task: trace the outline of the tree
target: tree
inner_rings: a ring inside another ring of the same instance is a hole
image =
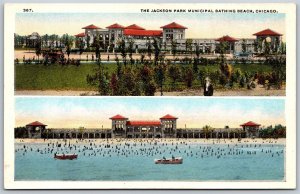
[[[61,41],[64,45],[66,49],[66,52],[68,56],[68,60],[69,58],[69,56],[71,52],[71,48],[73,44],[74,40],[74,37],[67,35],[69,34],[65,34],[61,37]]]
[[[175,89],[175,85],[176,81],[180,78],[180,69],[175,65],[171,65],[168,70],[169,77],[173,80],[172,81],[173,89]]]
[[[96,86],[100,95],[108,95],[109,93],[109,82],[108,77],[109,77],[107,73],[106,74],[102,68],[99,68],[101,67],[100,64],[98,69],[93,75],[88,74],[86,79],[88,84],[92,86]]]
[[[153,96],[155,93],[156,89],[155,82],[153,80],[153,70],[147,65],[143,65],[143,66],[140,70],[139,76],[140,76],[143,83],[143,90],[145,95],[148,96]]]
[[[213,130],[213,128],[211,126],[207,125],[205,125],[205,127],[204,125],[202,129],[205,135],[205,138],[208,138],[208,134],[210,134]]]
[[[191,39],[186,39],[185,45],[186,47],[186,53],[190,52],[188,53],[192,54],[192,46],[193,40]]]
[[[271,51],[271,47],[269,42],[265,40],[264,42],[263,40],[263,46],[264,48],[263,53],[266,58],[267,61],[269,54],[270,56]]]
[[[279,89],[282,87],[283,83],[286,79],[286,60],[285,56],[283,56],[279,54],[278,56],[275,56],[266,60],[266,63],[272,66],[273,73],[272,71],[273,82],[277,87]]]
[[[186,68],[185,68],[183,72],[184,81],[186,82],[186,86],[189,88],[193,87],[192,86],[192,83],[194,79],[194,73],[192,68],[190,67]]]
[[[145,55],[145,54],[142,50],[140,53],[140,60],[142,64],[144,63]]]
[[[98,62],[101,58],[100,48],[101,48],[100,36],[98,35],[97,35],[94,40],[93,45],[95,48],[95,55]]]
[[[118,95],[118,78],[116,74],[114,73],[112,73],[110,83],[111,93],[114,97],[114,95]]]
[[[226,80],[225,84],[228,83],[231,78],[233,70],[233,69],[232,65],[225,63],[221,64],[220,65],[220,69],[219,69],[221,73],[221,74],[225,76]]]
[[[200,56],[200,52],[201,54],[200,49],[200,48],[198,44],[196,44],[195,53],[198,60],[199,60]]]
[[[84,50],[84,43],[83,39],[80,38],[79,41],[79,51],[80,59],[81,61],[81,56]]]
[[[199,69],[198,67],[199,63],[199,59],[195,58],[194,57],[193,64],[193,71],[196,75],[198,73]]]
[[[147,38],[146,47],[147,45],[147,52],[149,60],[151,60],[152,49],[152,45],[150,40],[151,39]]]
[[[154,59],[154,64],[157,65],[159,58],[160,53],[161,51],[161,45],[159,41],[160,40],[158,40],[155,38],[153,38],[154,55],[155,56]]]
[[[254,49],[254,53],[255,51],[257,54],[259,47],[258,49],[259,45],[258,47],[258,41],[256,39],[253,44]]]
[[[245,39],[243,39],[242,42],[242,52],[244,55],[247,51],[247,44]]]
[[[225,54],[228,47],[228,42],[226,41],[221,41],[219,45],[218,44],[218,49],[220,53],[221,60],[221,64],[226,62]]]
[[[42,36],[42,46],[47,47],[48,47],[49,36],[50,35],[46,34]]]
[[[174,60],[174,64],[175,62],[175,58],[177,51],[177,44],[176,40],[172,40],[171,45],[171,50]]]
[[[155,80],[157,84],[160,88],[161,96],[163,96],[163,83],[165,80],[165,66],[163,64],[159,64],[156,68],[155,66],[154,72],[155,70]]]
[[[41,39],[38,39],[35,46],[35,51],[38,58],[38,62],[39,61],[39,57],[41,54]]]
[[[134,92],[136,88],[137,81],[135,79],[135,75],[131,68],[125,68],[122,75],[119,80],[119,93],[117,94],[124,96],[129,96],[133,95]]]
[[[134,39],[130,38],[128,41],[128,51],[131,64],[132,66],[133,64],[133,60],[132,55],[134,51]]]
[[[123,37],[118,43],[118,47],[121,53],[122,59],[123,57],[123,62],[126,68],[126,55],[127,57],[126,49],[126,45],[125,40]]]
[[[90,48],[90,43],[91,37],[87,34],[86,43],[87,49],[89,52]]]

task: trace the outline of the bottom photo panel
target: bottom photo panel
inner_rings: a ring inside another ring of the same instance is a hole
[[[139,181],[143,182],[154,181],[161,184],[165,181],[180,182],[247,182],[251,181],[266,182],[286,182],[286,138],[285,99],[243,98],[179,98],[163,97],[159,98],[93,97],[82,98],[72,97],[16,97],[15,102],[14,154],[14,181],[58,181],[66,182],[70,181],[74,184],[81,181]],[[104,185],[98,184],[99,189]]]

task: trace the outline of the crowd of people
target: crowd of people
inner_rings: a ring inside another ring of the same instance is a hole
[[[194,157],[201,159],[209,157],[214,157],[218,159],[226,157],[242,155],[253,156],[262,154],[269,157],[281,156],[284,152],[284,146],[282,149],[275,151],[272,149],[277,140],[270,140],[258,143],[255,139],[251,140],[246,140],[243,142],[233,142],[233,140],[214,140],[210,142],[197,143],[193,140],[171,139],[105,139],[107,140],[99,139],[95,140],[87,139],[65,140],[46,140],[42,143],[36,144],[28,144],[20,141],[16,147],[15,152],[25,156],[28,154],[36,153],[44,155],[48,157],[52,157],[56,154],[77,154],[78,158],[85,157],[131,157],[138,156],[142,157],[159,158],[174,156],[177,156],[185,158]]]

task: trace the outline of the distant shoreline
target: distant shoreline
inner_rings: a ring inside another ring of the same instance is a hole
[[[140,139],[142,138],[130,139],[120,138],[98,139],[45,139],[47,140],[41,139],[29,139],[25,138],[27,139],[15,139],[15,143],[35,143],[39,144],[48,143],[54,143],[58,142],[61,143],[66,142],[72,144],[85,144],[89,143],[102,144],[109,144],[132,143],[155,143],[153,142],[162,143],[177,143],[183,142],[181,143],[196,144],[231,144],[265,144],[263,145],[270,144],[286,145],[286,139],[284,138],[275,139],[271,138],[266,139],[258,138],[253,139],[249,138],[244,138],[239,141],[237,140],[239,139],[187,139],[179,138],[181,139],[169,138],[162,138],[158,139],[146,138]]]

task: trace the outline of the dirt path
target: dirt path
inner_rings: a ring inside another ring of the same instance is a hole
[[[215,90],[214,92],[214,96],[285,96],[285,91],[284,89],[280,90],[265,90],[265,89],[261,87],[257,87],[256,89],[250,90],[245,89],[241,90]],[[35,95],[46,96],[92,96],[97,95],[97,91],[85,91],[63,90],[59,91],[55,90],[17,90],[19,91],[15,91],[15,95],[30,95],[37,96]],[[183,90],[185,91],[165,92],[162,94],[165,96],[203,96],[203,90]],[[156,92],[154,96],[160,96],[160,92]]]

